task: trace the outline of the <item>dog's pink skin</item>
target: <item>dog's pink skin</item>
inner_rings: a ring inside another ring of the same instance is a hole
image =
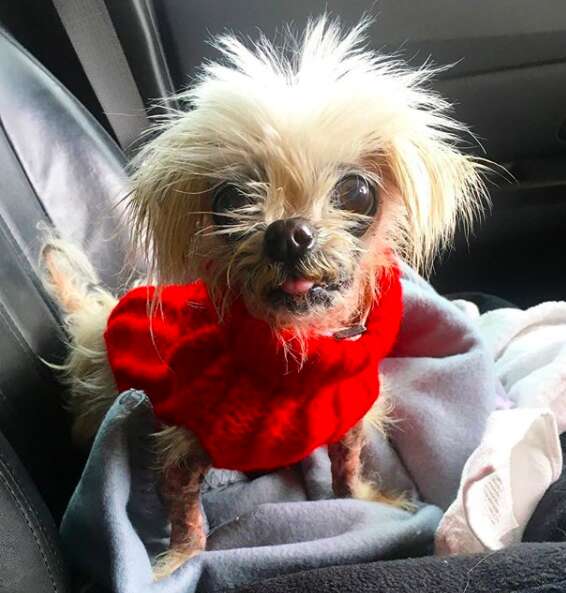
[[[364,442],[363,422],[360,422],[354,427],[338,442],[328,446],[328,453],[330,458],[331,464],[333,491],[337,497],[344,498],[353,496],[355,487],[361,480],[361,471],[362,467],[361,458],[361,452]]]
[[[193,457],[180,464],[167,469],[164,473],[163,492],[169,507],[169,516],[171,524],[170,549],[178,551],[182,551],[188,555],[206,549],[206,535],[200,503],[200,496],[201,484],[210,466],[210,462],[203,452],[199,451]]]

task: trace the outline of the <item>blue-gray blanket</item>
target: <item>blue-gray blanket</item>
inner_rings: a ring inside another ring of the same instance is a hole
[[[455,498],[463,465],[481,438],[487,416],[495,408],[496,382],[493,362],[479,335],[464,315],[411,270],[403,268],[404,315],[398,344],[381,366],[384,383],[395,404],[394,419],[387,442],[376,432],[363,452],[365,471],[386,489],[409,491],[419,502],[414,513],[371,502],[333,499],[327,450],[320,449],[296,467],[253,478],[234,471],[211,470],[203,486],[203,505],[208,524],[207,551],[193,558],[171,576],[154,583],[150,560],[167,547],[167,520],[159,494],[151,451],[151,433],[155,427],[151,407],[143,393],[132,391],[120,395],[101,426],[79,484],[69,504],[61,529],[66,555],[80,574],[115,593],[170,593],[215,592],[277,575],[316,567],[429,554],[435,529],[445,508]]]

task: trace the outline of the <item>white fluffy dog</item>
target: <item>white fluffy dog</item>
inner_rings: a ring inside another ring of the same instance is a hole
[[[485,195],[480,175],[484,165],[457,150],[457,136],[467,129],[448,116],[449,105],[426,86],[434,71],[424,68],[414,70],[364,47],[365,22],[346,33],[325,17],[309,25],[300,40],[289,34],[281,50],[262,38],[250,47],[229,35],[216,40],[223,60],[206,64],[193,87],[177,97],[183,109],[171,112],[135,160],[129,204],[133,242],[148,259],[148,285],[186,284],[198,278],[204,282],[221,318],[234,295],[242,299],[251,315],[268,323],[278,335],[290,329],[301,342],[313,335],[327,335],[363,322],[379,295],[376,281],[397,257],[425,270],[440,246],[451,239],[457,220],[469,224],[480,210]],[[72,344],[65,370],[69,383],[77,438],[90,439],[118,391],[108,360],[103,334],[117,299],[99,286],[96,275],[81,253],[56,238],[47,243],[43,252],[46,281],[65,313]],[[210,463],[197,438],[185,429],[164,424],[159,441],[172,522],[171,551],[158,563],[157,574],[167,574],[206,545],[198,501],[198,485]],[[359,452],[364,439],[362,423],[345,436],[333,462],[349,485],[336,491],[361,496],[381,497],[360,478]],[[159,291],[148,308],[159,310]]]

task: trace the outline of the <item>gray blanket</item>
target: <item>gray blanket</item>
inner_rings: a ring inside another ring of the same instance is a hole
[[[404,314],[400,335],[393,354],[382,363],[383,384],[395,402],[394,419],[387,442],[376,432],[364,451],[365,472],[389,490],[406,490],[417,502],[416,512],[408,512],[376,503],[332,498],[329,458],[322,448],[296,467],[253,478],[237,472],[212,470],[203,485],[203,505],[208,524],[207,551],[192,559],[167,579],[153,583],[150,559],[166,548],[168,524],[158,492],[151,450],[151,433],[155,426],[151,406],[143,393],[132,391],[122,394],[108,413],[100,429],[83,474],[64,517],[61,530],[66,556],[80,574],[116,593],[169,593],[214,592],[277,575],[317,567],[429,554],[436,525],[457,492],[460,474],[466,459],[479,442],[487,416],[495,408],[496,384],[493,361],[475,330],[465,316],[412,271],[403,268]]]

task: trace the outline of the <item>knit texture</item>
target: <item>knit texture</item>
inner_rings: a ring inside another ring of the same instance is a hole
[[[158,307],[150,308],[155,288],[139,287],[126,294],[111,314],[105,335],[108,356],[119,391],[135,388],[143,390],[150,397],[157,417],[166,424],[185,427],[195,434],[216,467],[244,471],[268,470],[292,464],[306,457],[317,447],[337,441],[367,413],[379,395],[378,365],[391,349],[398,333],[402,311],[401,288],[397,269],[381,278],[379,297],[366,322],[367,331],[356,340],[338,340],[331,336],[315,336],[306,341],[306,361],[301,364],[298,357],[286,352],[268,324],[251,316],[241,300],[236,300],[220,323],[203,282],[163,287]]]

